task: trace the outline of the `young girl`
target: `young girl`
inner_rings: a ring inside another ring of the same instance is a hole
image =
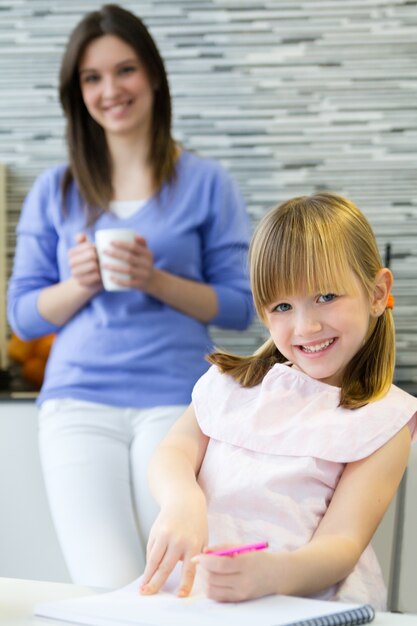
[[[183,561],[179,596],[189,595],[193,582],[196,564],[206,595],[218,601],[238,601],[274,593],[371,603],[380,610],[386,607],[386,594],[378,562],[369,543],[397,489],[407,463],[411,439],[416,432],[417,399],[392,385],[394,366],[394,329],[392,315],[391,272],[382,266],[375,239],[369,223],[353,203],[336,195],[326,193],[296,198],[270,211],[259,225],[251,244],[251,278],[256,308],[271,337],[251,358],[217,353],[209,358],[214,365],[195,385],[192,404],[171,430],[152,459],[150,475],[152,492],[162,506],[151,532],[141,593],[157,593],[177,562]],[[207,546],[244,544],[267,540],[270,549],[228,557],[211,555]]]

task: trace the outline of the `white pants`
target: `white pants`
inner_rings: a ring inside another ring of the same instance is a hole
[[[147,468],[153,452],[169,428],[185,409],[183,405],[158,407],[147,409],[121,408],[69,399],[44,401],[39,414],[39,438],[41,462],[53,521],[71,578],[77,584],[103,588],[119,587],[139,576],[143,571],[145,560],[145,547],[150,528],[158,512],[158,508],[149,491],[147,479]]]

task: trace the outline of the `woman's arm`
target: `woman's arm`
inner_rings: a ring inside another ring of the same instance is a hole
[[[215,318],[218,312],[218,299],[215,291],[211,286],[179,277],[162,270],[154,269],[151,279],[146,288],[146,293],[158,299],[188,315],[204,323],[208,323]]]
[[[69,250],[69,260],[72,276],[68,279],[47,287],[40,292],[37,304],[39,312],[45,320],[59,327],[64,325],[74,315],[103,288],[95,245],[89,241],[85,234],[81,233],[76,236],[76,246]]]
[[[147,550],[147,561],[141,588],[142,593],[157,593],[179,560],[183,561],[182,575],[178,593],[182,596],[188,595],[193,583],[196,568],[191,562],[192,557],[200,553],[207,543],[208,533],[205,497],[198,484],[196,478],[208,444],[208,439],[199,428],[192,404],[171,429],[158,448],[151,461],[149,472],[150,488],[161,508],[160,513],[150,533]]]
[[[397,489],[406,466],[410,447],[410,429],[406,426],[382,447],[366,459],[348,464],[342,475],[326,513],[309,543],[292,552],[274,553],[263,552],[243,554],[232,558],[217,557],[203,554],[197,557],[208,596],[219,601],[238,601],[275,593],[289,595],[308,596],[321,591],[343,580],[353,569],[372,537]]]
[[[67,321],[73,317],[93,296],[94,292],[82,286],[72,276],[71,278],[44,289],[40,292],[38,300],[38,310],[44,319],[58,327],[65,325]]]
[[[61,182],[62,168],[54,168],[46,171],[37,178],[24,203],[17,230],[17,240],[13,271],[8,287],[8,314],[10,325],[19,336],[25,339],[31,339],[41,335],[56,332],[102,288],[95,246],[89,242],[84,234],[79,234],[76,238],[76,245],[70,250],[69,255],[72,277],[61,282],[58,254],[60,240],[70,237],[70,233],[65,225],[58,227],[62,217],[61,194]]]

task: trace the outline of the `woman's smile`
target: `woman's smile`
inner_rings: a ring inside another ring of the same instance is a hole
[[[105,114],[109,115],[113,117],[120,117],[124,115],[129,112],[131,107],[133,103],[133,99],[132,98],[125,100],[116,102],[112,104],[107,104],[102,107]]]

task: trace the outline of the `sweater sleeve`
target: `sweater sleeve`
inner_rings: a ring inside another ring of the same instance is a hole
[[[25,199],[17,229],[17,239],[13,271],[8,287],[8,317],[11,327],[18,336],[24,339],[30,339],[56,331],[58,327],[44,319],[39,312],[37,304],[39,295],[44,288],[59,282],[59,273],[57,261],[57,248],[58,236],[52,216],[52,211],[57,209],[54,203],[59,202],[59,185],[57,179],[56,170],[49,170],[41,175],[36,181]]]
[[[223,168],[219,167],[213,186],[210,218],[205,225],[203,255],[203,270],[206,281],[215,290],[218,301],[218,312],[211,324],[228,329],[243,330],[248,327],[254,317],[254,309],[252,296],[249,284],[248,273],[247,256],[250,233],[250,226],[244,200],[237,186],[233,180]]]

